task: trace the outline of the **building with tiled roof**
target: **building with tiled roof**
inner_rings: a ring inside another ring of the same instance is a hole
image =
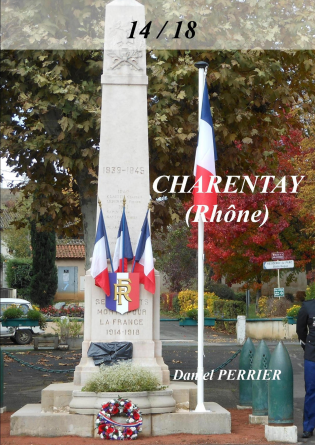
[[[12,227],[10,224],[16,217],[17,214],[11,209],[5,208],[1,209],[0,210],[0,229],[1,231]]]
[[[55,301],[83,301],[84,299],[85,260],[85,247],[84,240],[80,239],[56,239],[56,264],[58,271],[58,289],[55,297]]]
[[[85,247],[84,240],[76,239],[58,239],[56,242],[56,259],[67,258],[85,259]]]
[[[75,301],[84,301],[84,295],[85,263],[85,247],[84,240],[80,239],[69,239],[56,239],[56,265],[58,273],[58,288],[55,297],[55,301],[66,301],[70,302]],[[0,210],[0,231],[3,231],[12,227],[11,222],[17,217],[17,213],[11,209],[5,208]],[[2,236],[1,238],[1,253],[7,257],[11,257]],[[5,288],[6,284],[3,279],[0,285]],[[5,274],[5,270],[1,272],[0,277],[4,278]]]

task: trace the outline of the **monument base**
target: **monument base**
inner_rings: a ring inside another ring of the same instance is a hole
[[[275,426],[265,425],[265,437],[268,441],[275,442],[281,442],[296,443],[298,442],[297,427],[293,425],[294,426]]]
[[[160,339],[160,277],[159,272],[155,269],[155,274],[156,290],[154,295],[145,290],[142,284],[140,287],[140,301],[138,309],[122,314],[107,308],[106,305],[106,297],[102,289],[96,286],[89,270],[85,277],[85,307],[84,340],[82,344],[82,357],[74,372],[74,381],[75,385],[84,386],[93,374],[99,371],[99,367],[94,365],[93,359],[87,355],[91,343],[100,342],[122,342],[127,341],[133,343],[132,363],[148,369],[156,375],[162,385],[169,385],[170,381],[170,375],[168,367],[164,362],[162,355],[162,343]]]
[[[26,405],[11,416],[11,435],[25,435],[47,437],[74,435],[82,437],[96,437],[95,423],[96,417],[103,403],[119,395],[116,393],[100,393],[82,392],[80,387],[72,383],[52,384],[43,390],[41,404],[32,404]],[[143,414],[143,436],[156,436],[180,433],[195,434],[222,434],[231,432],[231,417],[229,412],[214,402],[205,403],[206,409],[212,410],[204,413],[197,413],[190,410],[195,409],[196,404],[197,388],[193,382],[172,382],[166,390],[134,393],[119,393],[122,398],[130,398],[139,408]]]
[[[239,410],[252,409],[252,406],[249,405],[245,406],[247,405],[242,406],[244,405],[237,405],[237,409]]]
[[[256,415],[250,414],[249,417],[249,423],[252,424],[260,424],[267,425],[268,423],[268,415]]]
[[[133,341],[133,352],[132,363],[148,369],[156,375],[162,385],[168,385],[170,381],[170,375],[168,367],[165,363],[161,355],[161,350],[162,348],[161,341]],[[74,384],[80,386],[84,386],[94,373],[99,372],[99,366],[95,366],[93,359],[87,356],[87,352],[91,342],[89,341],[83,341],[82,346],[82,357],[80,363],[76,366],[74,374]]]

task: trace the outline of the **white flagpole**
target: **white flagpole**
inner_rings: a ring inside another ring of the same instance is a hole
[[[197,405],[195,411],[198,412],[205,412],[206,410],[204,403],[204,382],[203,378],[204,374],[204,366],[203,362],[204,356],[204,222],[199,218],[198,225],[198,362],[197,373],[198,377],[197,382]],[[209,63],[203,62],[198,62],[194,65],[198,68],[199,76],[199,118],[198,122],[200,122],[201,115],[202,101],[205,82],[206,71]]]

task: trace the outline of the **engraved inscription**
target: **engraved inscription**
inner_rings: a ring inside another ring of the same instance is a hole
[[[138,330],[130,329],[126,330],[106,329],[105,331],[106,335],[110,335],[109,336],[113,335],[117,336],[118,335],[133,336],[138,336],[140,335],[140,331]]]
[[[112,166],[106,166],[108,167],[103,167],[103,173],[110,174],[115,174],[115,173],[119,174],[123,173],[132,174],[144,174],[145,169],[144,168],[144,167],[137,166],[139,167],[130,167]]]
[[[138,59],[142,58],[144,53],[145,45],[141,39],[128,39],[130,28],[130,22],[123,23],[122,21],[116,21],[110,29],[109,48],[112,48],[105,53],[114,60],[109,69],[113,70],[120,69],[123,65],[133,70],[140,71],[144,70],[138,65]]]
[[[112,311],[105,307],[105,298],[96,298],[94,302],[94,311],[96,324],[101,327],[102,335],[115,338],[121,338],[136,337],[140,336],[146,339],[147,335],[146,332],[147,316],[150,313],[149,308],[149,298],[140,298],[140,308],[130,312],[126,315],[120,316],[114,311]]]
[[[137,59],[142,57],[142,52],[137,50],[130,50],[126,48],[124,48],[117,51],[107,51],[107,53],[112,59],[113,57],[113,63],[111,67],[110,65],[110,69],[115,70],[113,69],[119,68],[124,65],[126,65],[132,69],[138,70],[142,70],[142,69],[138,64],[138,63]]]

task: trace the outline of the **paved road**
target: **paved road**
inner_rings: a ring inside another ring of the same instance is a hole
[[[13,361],[5,361],[4,378],[5,383],[4,400],[8,410],[14,411],[28,403],[39,403],[41,390],[50,383],[72,381],[72,374],[53,374],[36,371],[23,366]],[[177,369],[191,373],[196,372],[197,360],[197,327],[179,327],[178,322],[161,322],[161,337],[163,345],[163,357],[170,370],[172,376]],[[13,353],[18,357],[30,363],[39,364],[50,369],[61,369],[72,368],[79,362],[81,354],[65,351],[35,351],[30,347],[18,347],[5,340],[1,340],[2,346],[19,352]],[[207,373],[222,363],[239,349],[234,335],[222,335],[206,327],[205,332],[205,355],[204,366]],[[297,342],[285,342],[290,355],[294,371],[294,399],[295,417],[294,421],[301,434],[302,428],[304,393],[303,364],[303,352]],[[217,376],[214,380],[205,382],[205,401],[214,401],[226,408],[235,408],[238,402],[238,381],[217,380]],[[225,368],[227,369],[238,369],[239,361],[239,356]],[[272,351],[278,342],[266,342]],[[308,444],[315,445],[315,438],[307,440]]]

